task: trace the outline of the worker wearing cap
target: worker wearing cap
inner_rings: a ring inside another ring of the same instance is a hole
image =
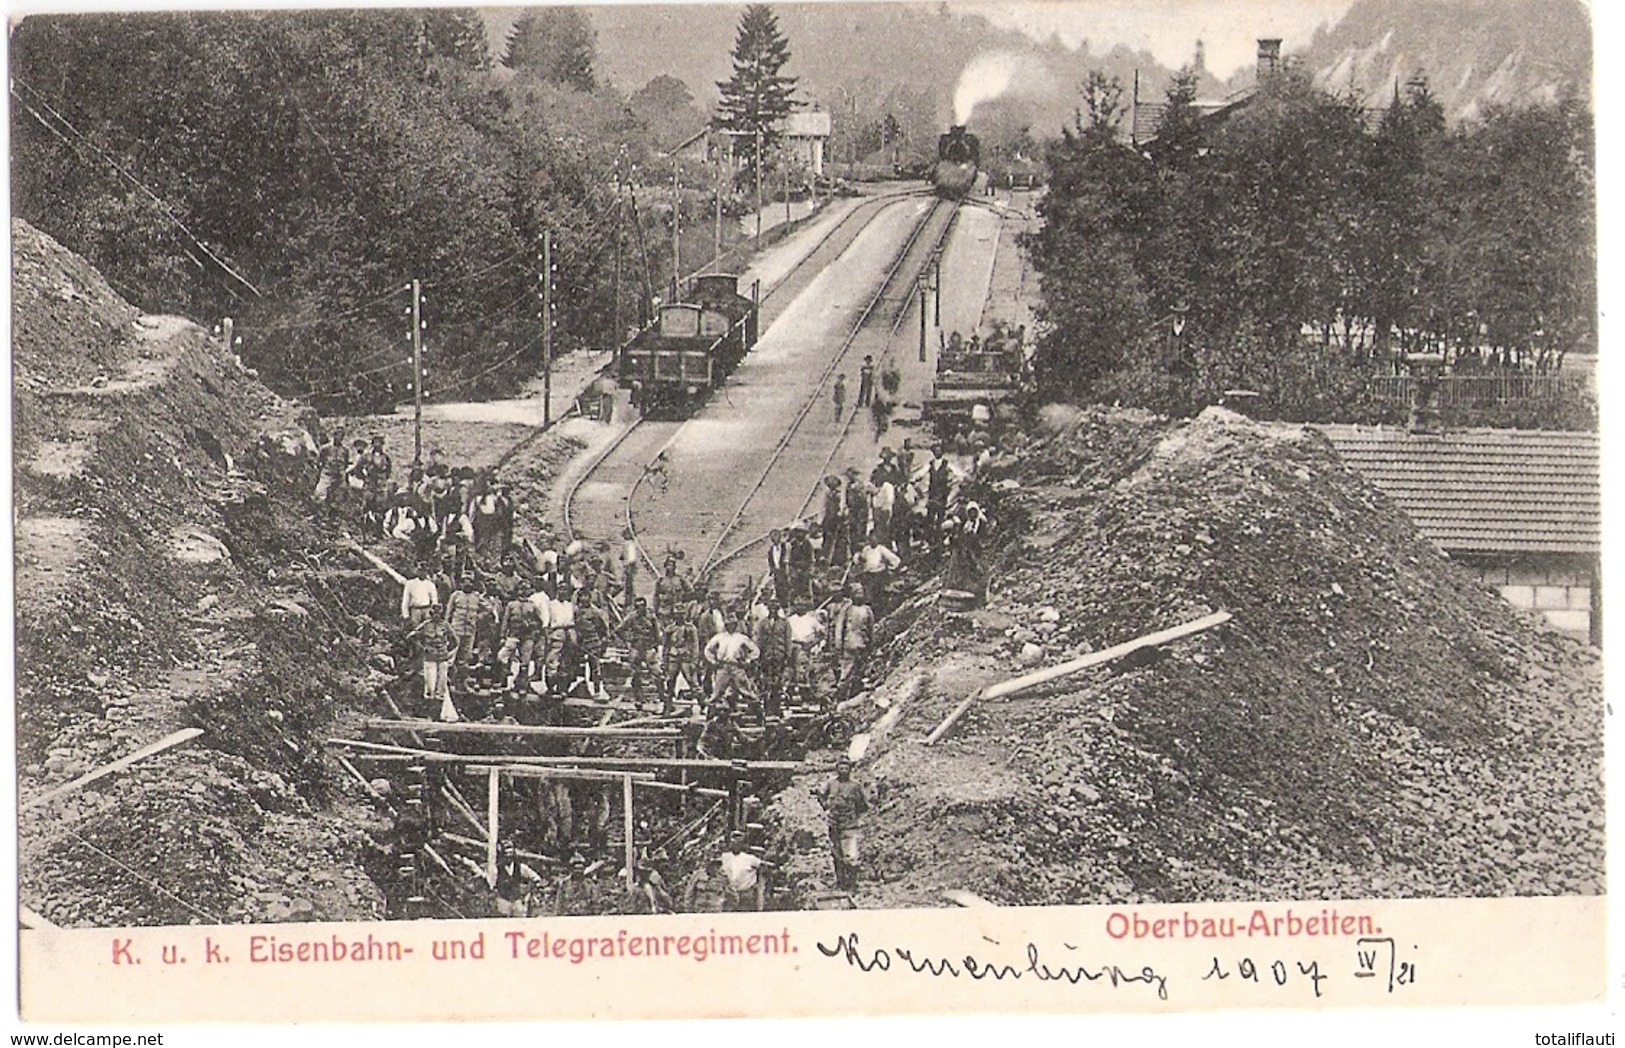
[[[825,478],[825,489],[822,506],[821,527],[823,545],[822,550],[826,563],[833,567],[844,561],[846,554],[845,502],[839,478],[832,475]]]
[[[504,839],[499,845],[496,867],[496,876],[494,885],[496,914],[500,917],[526,917],[528,908],[526,897],[529,891],[529,882],[541,882],[541,877],[527,865],[519,861],[511,839]]]
[[[854,584],[850,591],[851,599],[839,609],[833,625],[833,642],[837,664],[837,680],[855,687],[859,680],[872,639],[874,615],[860,585]]]
[[[433,703],[439,702],[439,719],[446,722],[457,722],[460,718],[449,693],[449,670],[459,642],[450,627],[444,620],[442,606],[437,600],[432,604],[430,615],[411,630],[407,637],[417,643],[422,660],[423,693],[425,701],[432,709]]]
[[[559,882],[555,895],[553,906],[554,916],[584,916],[594,913],[594,896],[590,885],[587,880],[587,862],[583,856],[576,852],[570,859],[568,876]]]
[[[788,673],[791,669],[794,649],[790,626],[783,610],[782,603],[775,594],[767,597],[767,616],[755,625],[753,639],[760,652],[758,672],[762,692],[764,721],[767,717],[778,718],[782,713],[782,707]]]
[[[515,585],[511,590],[501,615],[500,625],[501,645],[497,658],[508,667],[509,690],[523,692],[528,689],[536,671],[537,651],[542,648],[547,624],[536,604]]]
[[[380,524],[387,505],[389,487],[392,471],[392,461],[386,450],[383,435],[372,435],[371,446],[365,457],[363,469],[365,512],[374,524]]]
[[[631,688],[638,701],[643,701],[645,683],[654,673],[654,658],[660,643],[660,634],[657,626],[649,612],[646,599],[636,597],[630,612],[620,625],[620,633],[629,652],[628,658]]]
[[[946,516],[953,478],[952,469],[945,455],[943,446],[939,443],[933,447],[933,457],[927,469],[926,534],[934,540],[941,533]]]
[[[788,540],[787,567],[790,594],[783,600],[786,606],[798,600],[811,599],[811,580],[815,556],[805,522],[797,521],[791,528]]]
[[[669,625],[672,618],[680,613],[680,606],[687,601],[687,586],[678,572],[678,559],[674,556],[669,556],[664,563],[664,574],[655,582],[653,611],[657,620],[664,624]]]
[[[872,355],[865,355],[859,370],[859,383],[856,402],[857,407],[869,406],[872,402],[874,389],[874,365]]]
[[[335,427],[329,438],[318,450],[317,460],[318,476],[313,498],[326,510],[331,508],[344,488],[344,479],[350,463],[349,453],[344,441],[345,430],[341,427]]]
[[[455,660],[460,673],[465,673],[472,662],[480,610],[484,600],[476,590],[473,580],[467,576],[461,576],[446,603],[446,620],[458,641]]]
[[[859,821],[868,811],[867,798],[861,786],[851,780],[853,766],[850,759],[842,757],[837,761],[836,780],[827,787],[825,803],[837,888],[852,890],[856,888],[860,843]]]
[[[768,574],[772,581],[773,591],[781,603],[790,600],[790,580],[789,543],[785,532],[781,529],[775,529],[770,532],[766,558]]]
[[[677,696],[677,687],[680,677],[686,690],[697,688],[697,670],[701,656],[701,645],[697,628],[681,606],[674,606],[669,613],[662,639],[663,713],[671,713]]]
[[[746,848],[746,834],[736,829],[730,834],[728,846],[719,859],[719,864],[727,881],[724,897],[724,909],[734,911],[759,911],[763,909],[764,885],[760,870],[764,861]]]
[[[871,522],[871,506],[872,490],[856,469],[848,469],[847,481],[846,518],[848,529],[848,550],[855,551],[861,548],[869,533]]]

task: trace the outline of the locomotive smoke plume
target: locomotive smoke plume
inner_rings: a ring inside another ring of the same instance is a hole
[[[996,98],[1009,89],[1019,58],[1010,53],[992,52],[979,55],[966,66],[960,77],[954,93],[955,125],[966,125],[978,104]]]

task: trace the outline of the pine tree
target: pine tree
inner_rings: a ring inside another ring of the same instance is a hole
[[[592,91],[595,87],[596,34],[585,12],[576,7],[551,7],[526,10],[510,32],[502,62],[504,66],[519,72],[528,72],[547,82],[568,86],[583,91]]]
[[[776,16],[767,4],[753,4],[746,8],[740,22],[733,51],[734,73],[730,79],[717,84],[721,94],[715,125],[736,135],[735,150],[747,171],[754,172],[759,162],[758,147],[765,153],[779,138],[779,126],[795,105],[794,92],[795,78],[783,76],[780,72],[791,57],[787,42],[779,29]]]
[[[423,50],[427,57],[450,60],[466,68],[483,70],[491,68],[491,59],[484,26],[477,12],[471,9],[429,9],[422,13]]]

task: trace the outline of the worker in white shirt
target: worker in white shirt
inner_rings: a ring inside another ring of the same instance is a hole
[[[728,847],[719,860],[722,871],[727,880],[724,909],[735,911],[762,911],[764,899],[764,886],[760,870],[765,861],[747,850],[745,832],[736,830],[731,833]]]
[[[437,587],[426,567],[420,565],[415,571],[414,576],[404,580],[401,601],[401,617],[406,620],[410,627],[415,627],[429,617],[440,598]]]
[[[629,527],[624,529],[622,534],[623,542],[619,558],[621,574],[623,606],[629,610],[633,607],[636,596],[636,582],[641,556],[641,552],[632,529]]]
[[[705,661],[713,668],[712,677],[711,704],[713,708],[723,701],[723,696],[731,689],[736,699],[754,700],[756,696],[746,667],[758,658],[760,651],[751,638],[739,631],[735,623],[730,622],[706,643],[704,650]]]
[[[860,582],[877,616],[883,615],[888,583],[892,573],[900,567],[901,562],[897,554],[872,534],[853,558],[853,574]]]
[[[871,526],[870,537],[886,545],[891,542],[891,531],[896,498],[896,488],[891,478],[889,470],[878,471],[878,484],[871,499]]]

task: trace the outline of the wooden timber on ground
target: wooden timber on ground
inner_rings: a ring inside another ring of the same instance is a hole
[[[599,769],[563,768],[498,762],[483,764],[471,764],[463,766],[462,771],[472,774],[487,774],[494,771],[518,777],[583,781],[600,781],[618,783],[628,775],[638,780],[652,780],[655,772],[624,772]]]
[[[1147,635],[1050,667],[1038,670],[973,693],[954,708],[950,713],[925,739],[925,744],[930,745],[940,740],[977,701],[1009,696],[1069,675],[1090,667],[1110,662],[1143,649],[1157,646],[1198,633],[1230,621],[1231,613],[1220,611],[1186,623]]]
[[[794,761],[734,761],[695,758],[619,757],[593,756],[542,756],[495,754],[457,754],[417,749],[348,739],[334,738],[327,740],[327,745],[347,749],[357,754],[409,757],[426,762],[442,763],[558,766],[623,770],[694,770],[727,771],[739,773],[768,771],[787,772],[803,770],[803,763]]]
[[[465,722],[446,722],[411,718],[403,719],[369,718],[364,725],[369,730],[392,732],[409,732],[427,735],[473,735],[560,738],[598,738],[637,741],[671,741],[682,737],[682,730],[674,728],[640,727],[627,728],[613,725],[601,727],[581,727]]]
[[[626,772],[595,769],[541,767],[532,765],[490,764],[465,765],[464,771],[473,774],[485,774],[494,769],[504,774],[521,778],[555,779],[573,781],[598,781],[615,783],[630,778],[634,787],[663,790],[700,796],[725,798],[730,795],[728,791],[714,788],[701,787],[696,784],[669,783],[655,779],[654,772]]]
[[[61,796],[74,792],[99,779],[123,770],[144,759],[191,740],[203,734],[202,728],[186,728],[159,740],[36,797],[22,804],[20,810],[30,810],[43,805]]]

